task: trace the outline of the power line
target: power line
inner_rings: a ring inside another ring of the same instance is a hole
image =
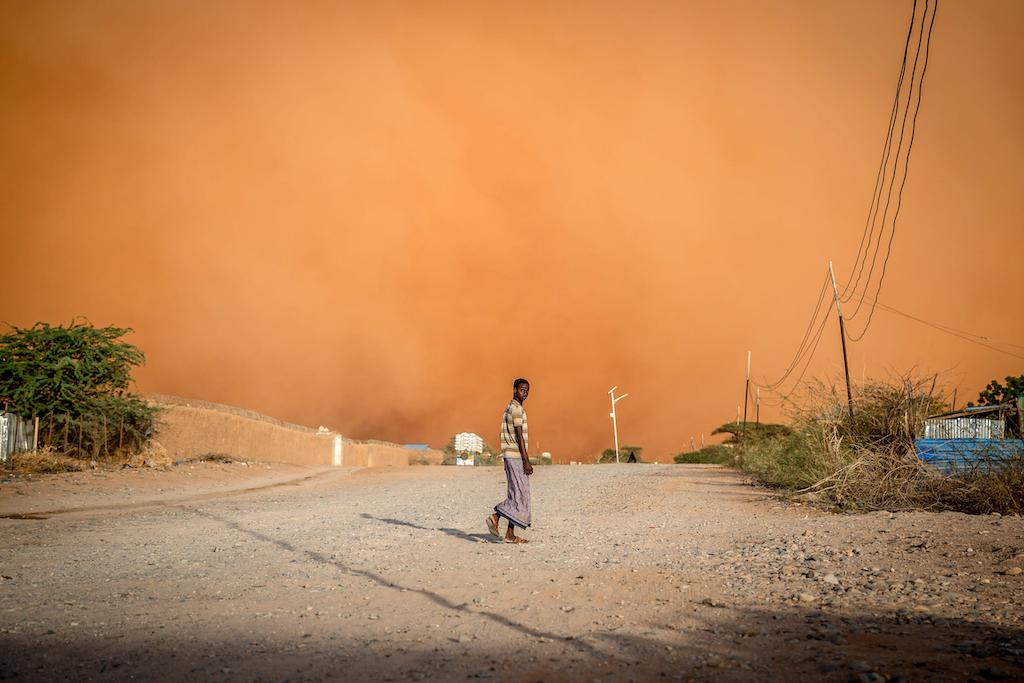
[[[891,254],[898,218],[902,205],[903,193],[908,173],[911,153],[916,134],[916,128],[917,118],[919,113],[924,82],[927,70],[930,52],[930,46],[939,0],[935,0],[934,6],[925,45],[925,53],[920,80],[918,86],[918,94],[913,117],[911,123],[911,133],[906,157],[904,163],[904,171],[897,197],[897,204],[893,218],[893,222],[885,258],[882,265],[882,269],[876,289],[873,303],[869,313],[868,319],[859,335],[850,334],[850,339],[855,342],[863,338],[871,324],[887,270],[887,265]],[[924,13],[927,14],[927,1]]]
[[[929,7],[929,0],[926,0],[917,42],[911,73],[910,85],[901,123],[901,131],[896,150],[896,157],[893,163],[892,177],[888,184],[888,189],[878,235],[868,272],[865,288],[870,287],[888,220],[889,211],[899,169],[901,152],[907,131],[907,121],[915,88],[915,78],[925,35],[925,24]],[[918,99],[911,125],[911,138],[904,161],[904,168],[898,197],[901,203],[903,189],[909,168],[909,162],[920,104],[920,99],[927,62],[917,82]],[[891,247],[895,234],[897,216],[894,215],[890,231],[886,260],[891,252]],[[846,318],[851,322],[860,312],[863,301],[859,301],[853,313]],[[931,30],[929,29],[927,42],[930,47]],[[932,27],[934,24],[935,11],[932,15]],[[879,280],[884,279],[884,273]]]
[[[831,302],[822,319],[815,334],[814,341],[809,353],[806,357],[806,362],[801,372],[792,388],[776,402],[765,404],[772,406],[780,406],[786,403],[791,395],[799,388],[814,356],[821,338],[830,313],[836,303]],[[779,393],[770,389],[774,393]]]
[[[807,350],[806,346],[819,314],[819,312],[828,288],[829,279],[826,273],[818,299],[809,321],[803,337],[796,351],[792,360],[787,366],[782,376],[774,382],[766,384],[762,384],[754,383],[766,389],[772,390],[782,384],[796,368],[799,364],[801,359]]]
[[[892,146],[893,132],[899,108],[900,96],[902,92],[910,43],[916,21],[916,12],[917,0],[914,0],[911,19],[909,24],[902,57],[900,70],[881,158],[876,177],[872,198],[853,269],[857,273],[853,283],[843,290],[842,303],[848,301],[847,291],[856,289],[867,260],[867,254],[873,241],[874,229],[889,158]],[[865,241],[867,237],[867,245],[865,249]]]
[[[906,120],[913,94],[916,71],[924,30],[924,22],[928,7],[926,0],[925,11],[922,16],[921,28],[918,32],[918,41],[915,50],[914,63],[910,72],[909,89],[906,98],[906,106],[902,106],[903,112],[899,141],[892,159],[892,180],[888,179],[889,154],[892,147],[892,129],[887,136],[887,149],[883,164],[882,184],[879,188],[877,197],[873,197],[873,211],[870,215],[870,228],[866,247],[853,284],[855,290],[868,261],[868,253],[871,252],[871,267],[867,275],[867,283],[871,280],[886,227],[886,219],[891,201],[892,190],[898,170],[900,155],[906,130]],[[906,69],[907,51],[905,47],[901,70],[901,75],[895,98],[898,118],[903,96],[903,79]],[[878,225],[877,243],[874,232],[879,212],[882,206],[882,194],[888,186],[887,198],[881,221]],[[907,39],[909,43],[917,24],[916,8],[917,4],[915,0]],[[859,311],[859,304],[849,318],[855,317]],[[858,251],[858,259],[862,255]]]
[[[872,198],[853,269],[855,277],[829,305],[812,336],[830,280],[826,277],[807,328],[791,362],[778,380],[769,384],[754,384],[775,393],[802,364],[802,369],[793,386],[778,402],[770,405],[782,405],[799,388],[815,354],[832,308],[857,296],[858,302],[852,315],[846,317],[847,322],[858,314],[866,299],[872,302],[867,321],[858,336],[849,335],[852,341],[862,340],[871,324],[876,306],[887,307],[876,300],[882,288],[890,259],[913,147],[930,52],[930,47],[939,0],[925,0],[906,97],[906,103],[903,109],[899,139],[893,155],[893,144],[895,124],[898,119],[906,75],[910,44],[917,25],[917,0],[914,0],[895,93],[881,159],[874,186]],[[885,234],[896,181],[900,171],[900,162],[912,101],[914,109],[910,122],[910,136],[903,162],[903,168],[885,254],[873,299],[856,291],[871,252],[871,264],[864,284],[865,290],[870,288]],[[919,78],[916,72],[924,45],[924,59]],[[886,196],[880,224],[878,218],[884,191]],[[887,179],[890,158],[892,161],[892,177]],[[980,342],[974,342],[998,351],[1007,352]],[[914,103],[915,80],[918,95]],[[877,242],[875,236],[876,223],[878,227]],[[928,15],[930,5],[932,9],[930,21]]]
[[[854,296],[871,301],[873,305],[892,313],[915,321],[964,340],[1019,359],[1024,359],[1024,355],[1014,353],[993,345],[997,343],[1024,349],[1024,345],[993,340],[986,336],[976,334],[922,318],[905,312],[880,302],[862,293],[855,292]]]

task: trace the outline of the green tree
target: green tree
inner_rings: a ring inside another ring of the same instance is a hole
[[[629,461],[631,453],[635,455],[635,462],[642,462],[642,457],[643,447],[632,445],[623,445],[619,447],[619,462],[624,463]],[[605,448],[598,460],[599,463],[616,463],[616,454],[614,448]]]
[[[1004,377],[1005,385],[996,380],[991,381],[979,394],[978,405],[985,406],[991,406],[1015,402],[1020,396],[1024,395],[1024,375],[1008,376]],[[975,406],[972,401],[968,406]]]
[[[96,457],[117,449],[138,450],[152,435],[157,410],[131,393],[132,369],[143,364],[145,359],[142,350],[120,339],[132,331],[127,328],[107,327],[97,328],[87,321],[76,320],[66,327],[39,323],[29,328],[11,327],[11,331],[0,337],[0,399],[6,409],[26,417],[39,417],[41,425],[41,443],[74,456]]]

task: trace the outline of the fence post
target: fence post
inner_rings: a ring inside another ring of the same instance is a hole
[[[39,423],[40,423],[38,415],[33,418],[33,441],[32,450],[35,451],[38,449]]]

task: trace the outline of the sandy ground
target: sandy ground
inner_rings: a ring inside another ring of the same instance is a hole
[[[1024,521],[1020,519],[925,513],[840,516],[782,503],[718,466],[539,466],[533,478],[535,523],[526,546],[497,543],[485,533],[484,516],[504,493],[503,472],[496,468],[404,468],[385,471],[203,464],[187,470],[65,475],[0,485],[0,514],[38,517],[0,518],[0,677],[21,680],[463,680],[476,677],[515,681],[669,680],[1008,680],[1024,678]]]

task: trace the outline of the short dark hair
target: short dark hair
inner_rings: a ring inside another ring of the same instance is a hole
[[[516,378],[513,384],[513,389],[516,390],[520,384],[524,384],[528,385],[530,384],[528,380],[524,378]]]

